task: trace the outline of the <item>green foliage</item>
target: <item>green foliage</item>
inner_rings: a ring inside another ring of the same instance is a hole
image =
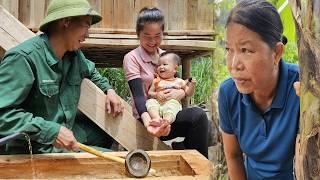
[[[217,90],[222,81],[223,81],[229,77],[229,74],[226,67],[225,56],[224,36],[225,30],[225,24],[230,11],[235,5],[236,4],[235,0],[223,0],[213,6],[215,14],[216,12],[215,23],[215,32],[217,33],[215,37],[215,42],[216,40],[217,45],[213,54],[213,58],[212,69],[213,77],[212,84],[213,90]]]
[[[295,64],[299,63],[298,62],[298,51],[297,44],[294,42],[288,42],[285,46],[285,52],[283,56],[283,59],[287,62]]]
[[[280,16],[283,24],[284,29],[284,33],[283,34],[288,38],[288,42],[285,47],[285,52],[283,56],[283,57],[287,62],[294,63],[298,63],[298,53],[296,41],[296,31],[293,17],[291,11],[291,9],[289,5],[288,5],[280,12]],[[270,0],[271,3],[275,5],[276,8],[278,8],[286,1],[284,0]]]
[[[287,5],[282,11],[280,14],[281,19],[283,24],[284,32],[283,34],[287,37],[289,42],[295,42],[296,40],[296,35],[295,26],[293,18],[291,11],[291,9],[289,5]],[[274,4],[276,8],[278,8],[286,1],[284,0],[272,0],[274,1],[270,2]]]
[[[127,81],[125,80],[124,71],[122,68],[100,68],[98,70],[102,76],[107,77],[110,83],[117,93],[118,95],[125,99],[129,99],[127,98],[130,97],[130,92]]]
[[[194,77],[197,81],[196,89],[194,94],[191,99],[191,104],[195,105],[206,104],[210,102],[210,100],[212,89],[213,80],[212,73],[212,66],[213,62],[211,57],[200,57],[193,60],[191,66],[191,77]]]

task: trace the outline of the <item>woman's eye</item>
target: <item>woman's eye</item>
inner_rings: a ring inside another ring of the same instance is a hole
[[[246,48],[241,48],[241,52],[244,53],[252,53],[252,51]]]
[[[231,48],[226,47],[225,46],[225,49],[228,53],[230,49]]]

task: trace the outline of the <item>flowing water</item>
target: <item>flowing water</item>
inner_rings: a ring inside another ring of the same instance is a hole
[[[32,171],[32,178],[35,179],[36,179],[36,173],[35,164],[33,160],[32,146],[31,143],[29,135],[25,133],[23,133],[24,137],[25,137],[27,142],[28,142],[28,146],[30,154],[30,159]]]

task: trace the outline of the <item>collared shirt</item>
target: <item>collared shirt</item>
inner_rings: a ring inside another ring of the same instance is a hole
[[[123,61],[123,66],[125,73],[125,77],[127,81],[134,80],[132,79],[142,78],[144,96],[145,96],[146,100],[148,96],[148,91],[151,85],[154,78],[154,76],[156,72],[157,65],[152,63],[152,59],[150,55],[140,46],[126,54]],[[133,100],[131,104],[132,105],[133,113],[134,117],[138,120],[139,116],[136,109]],[[159,48],[158,49],[159,54],[160,54],[164,51]]]
[[[295,148],[295,141],[299,125],[299,98],[295,93],[293,86],[294,81],[299,81],[298,66],[286,63],[281,60],[280,65],[280,73],[275,96],[270,107],[264,112],[260,111],[248,94],[243,94],[238,91],[233,80],[229,79],[222,83],[219,92],[218,105],[219,103],[220,127],[225,133],[234,134],[238,140],[241,149],[245,156],[245,166],[248,180],[269,179],[293,179],[293,160]]]
[[[67,52],[61,61],[56,57],[50,44],[47,35],[43,34],[26,41],[16,47],[9,50],[5,55],[3,60],[0,65],[0,136],[6,136],[16,132],[26,132],[31,138],[34,153],[57,152],[58,150],[52,146],[58,134],[61,125],[70,129],[74,129],[74,122],[80,95],[80,84],[83,78],[89,78],[100,88],[105,92],[111,88],[107,79],[101,76],[95,68],[94,63],[86,59],[81,51]],[[11,152],[16,151],[13,149],[23,149],[21,144],[8,143],[8,148],[13,147]],[[28,146],[23,145],[25,149]]]

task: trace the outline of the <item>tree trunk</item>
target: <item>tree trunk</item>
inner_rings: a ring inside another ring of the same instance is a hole
[[[291,5],[296,25],[298,41],[298,50],[300,62],[301,89],[300,106],[300,136],[297,138],[295,164],[295,172],[298,180],[320,180],[320,102],[320,0],[290,0],[290,5]]]

